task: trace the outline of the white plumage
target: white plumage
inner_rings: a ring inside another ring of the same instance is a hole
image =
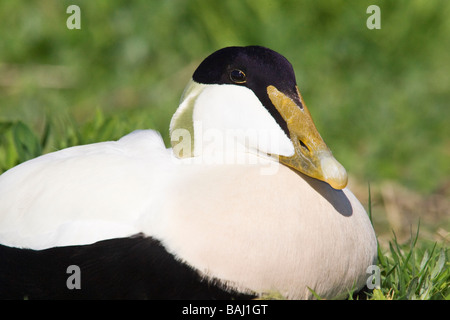
[[[151,204],[152,197],[156,197],[163,177],[164,162],[170,160],[170,154],[165,148],[159,133],[150,130],[133,132],[119,140],[69,148],[42,156],[22,164],[4,173],[0,178],[0,210],[1,214],[0,233],[0,244],[36,249],[75,244],[85,244],[113,237],[128,236],[139,232],[138,219]]]

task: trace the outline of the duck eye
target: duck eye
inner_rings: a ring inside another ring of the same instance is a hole
[[[235,69],[230,72],[230,79],[235,83],[241,84],[246,82],[246,76],[244,72],[240,70],[236,69]]]

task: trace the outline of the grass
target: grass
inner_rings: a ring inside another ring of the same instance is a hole
[[[409,244],[400,245],[397,240],[394,233],[393,240],[389,242],[389,249],[378,248],[378,266],[380,269],[380,286],[367,295],[368,300],[450,300],[450,263],[448,259],[448,248],[441,244],[436,243],[432,244],[418,243],[419,237],[419,227],[416,234],[412,237]]]
[[[381,287],[378,291],[373,294],[373,298],[392,299],[425,300],[431,300],[450,299],[450,263],[448,260],[448,249],[435,243],[431,248],[416,248],[418,237],[418,233],[415,238],[411,242],[409,246],[400,246],[395,239],[389,244],[389,255],[380,252],[379,257],[379,264],[382,268],[382,282]]]
[[[448,256],[448,248],[444,243],[430,242],[420,238],[420,220],[415,234],[411,234],[409,243],[401,244],[400,245],[394,232],[393,237],[388,243],[387,248],[382,248],[378,242],[378,256],[377,265],[379,268],[379,282],[375,288],[367,294],[367,299],[372,300],[450,300],[450,262]],[[369,183],[368,195],[368,214],[373,224],[373,217],[370,185]],[[349,299],[353,298],[353,293],[349,293]]]

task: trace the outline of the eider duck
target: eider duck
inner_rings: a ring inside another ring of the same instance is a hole
[[[15,167],[0,175],[0,298],[59,299],[81,298],[86,299],[232,299],[258,297],[275,292],[288,299],[310,299],[318,295],[325,299],[345,298],[350,290],[356,291],[364,286],[369,275],[366,271],[376,260],[377,243],[374,231],[365,209],[347,187],[347,173],[341,164],[336,160],[318,132],[298,88],[293,68],[286,58],[274,51],[260,46],[222,48],[208,56],[193,73],[170,124],[171,148],[166,148],[159,133],[152,130],[135,131],[118,140],[72,147],[40,156]]]

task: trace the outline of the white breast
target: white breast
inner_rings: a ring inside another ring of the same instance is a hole
[[[147,231],[161,239],[170,251],[208,276],[213,276],[233,287],[250,289],[257,292],[278,291],[287,297],[299,299],[311,297],[310,287],[323,297],[332,298],[348,289],[362,287],[367,279],[366,268],[374,263],[377,247],[374,231],[363,207],[348,189],[337,191],[326,184],[296,173],[282,165],[274,175],[262,175],[260,165],[220,166],[179,168],[179,181],[171,187],[170,193],[174,196],[162,206],[164,214],[156,228]],[[145,223],[149,227],[157,224]]]

